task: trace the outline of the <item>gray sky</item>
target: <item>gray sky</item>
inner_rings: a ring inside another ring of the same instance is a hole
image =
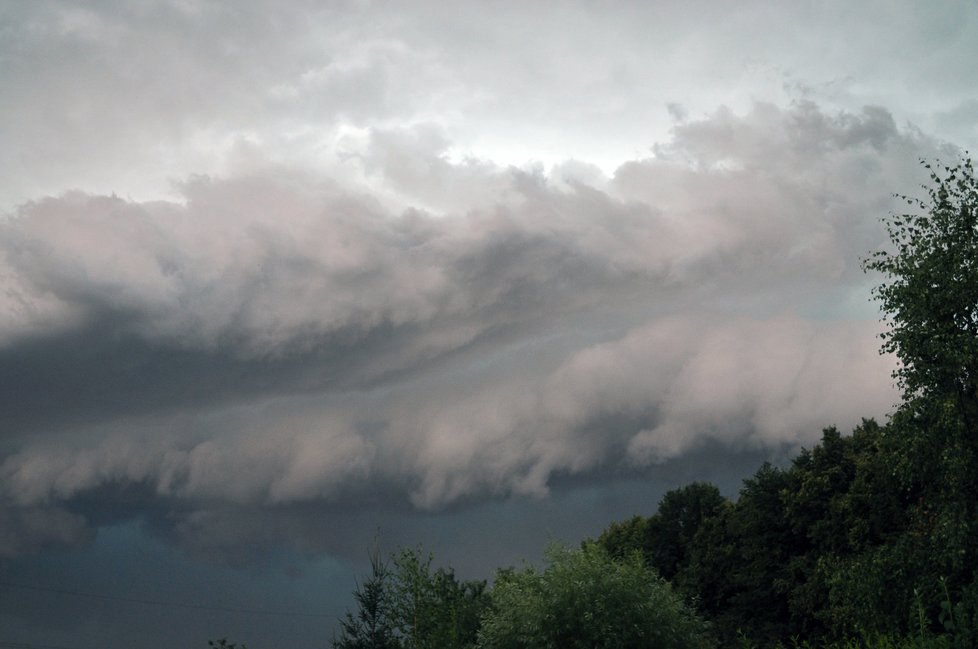
[[[925,181],[918,159],[953,159],[978,143],[978,5],[960,3],[379,3],[219,3],[187,0],[168,2],[0,2],[0,557],[0,640],[84,647],[197,645],[226,634],[259,649],[279,641],[324,647],[375,538],[387,547],[423,543],[467,576],[488,577],[495,566],[536,558],[549,537],[575,542],[617,518],[652,511],[664,490],[698,479],[717,481],[729,495],[763,458],[785,459],[832,423],[848,430],[863,417],[884,417],[897,398],[890,377],[894,360],[877,354],[880,325],[859,260],[886,241],[878,220]],[[228,608],[315,612],[325,618],[270,616],[150,605],[20,588],[11,584]]]

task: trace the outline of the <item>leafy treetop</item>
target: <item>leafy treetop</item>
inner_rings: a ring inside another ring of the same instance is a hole
[[[891,216],[884,220],[893,249],[877,251],[863,262],[864,270],[881,272],[887,280],[873,290],[881,305],[889,329],[882,336],[881,353],[895,353],[901,365],[894,373],[908,403],[920,398],[943,400],[950,398],[958,403],[969,429],[974,430],[978,420],[978,182],[971,161],[966,160],[954,166],[921,162],[929,170],[932,184],[927,190],[927,200],[900,195],[909,205],[918,208],[915,212]]]

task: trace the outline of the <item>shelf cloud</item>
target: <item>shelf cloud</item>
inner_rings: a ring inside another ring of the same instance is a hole
[[[651,157],[626,162],[610,177],[582,163],[522,168],[446,157],[447,137],[430,126],[370,132],[364,163],[375,188],[275,164],[238,176],[189,178],[180,184],[182,200],[144,202],[74,191],[29,201],[0,224],[0,366],[5,416],[0,481],[6,535],[0,551],[13,555],[39,543],[79,543],[90,538],[73,504],[95,491],[137,484],[188,522],[222,506],[274,508],[304,503],[350,504],[377,497],[425,511],[508,495],[545,496],[555,476],[598,476],[617,471],[646,471],[708,443],[763,450],[812,444],[824,425],[854,426],[862,416],[883,416],[896,399],[889,375],[895,361],[877,353],[880,325],[866,299],[869,284],[859,260],[885,239],[876,220],[894,206],[891,193],[921,179],[916,159],[954,152],[913,130],[900,129],[882,107],[834,113],[804,101],[786,109],[760,103],[742,115],[727,109],[677,125]]]

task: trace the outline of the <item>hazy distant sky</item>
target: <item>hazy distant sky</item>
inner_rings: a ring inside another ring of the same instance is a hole
[[[495,566],[536,558],[549,538],[576,542],[618,518],[652,511],[663,491],[695,479],[718,481],[729,496],[763,458],[785,459],[833,424],[848,430],[863,417],[883,418],[895,401],[892,358],[878,355],[878,318],[859,259],[886,242],[878,219],[899,206],[892,193],[920,193],[920,158],[951,160],[978,145],[978,5],[974,2],[398,2],[0,2],[0,640],[71,648],[204,646],[225,634],[252,647],[325,646],[370,547],[424,544],[467,576],[488,577]],[[192,604],[184,609],[105,597]],[[304,614],[256,615],[204,606]]]

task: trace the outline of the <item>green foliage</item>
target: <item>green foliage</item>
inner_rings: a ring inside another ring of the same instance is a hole
[[[726,501],[721,495],[717,487],[707,483],[695,482],[684,487],[667,492],[659,504],[658,511],[649,521],[649,541],[648,552],[652,564],[665,579],[672,579],[687,567],[694,537],[705,520],[714,517],[723,507]]]
[[[947,638],[929,635],[922,638],[918,636],[905,636],[881,635],[864,638],[852,638],[826,643],[806,641],[793,641],[787,645],[780,644],[774,649],[950,649]]]
[[[770,641],[788,635],[790,615],[787,592],[790,581],[790,560],[797,540],[784,515],[785,508],[781,496],[788,484],[788,478],[784,471],[765,463],[753,477],[745,481],[738,500],[734,505],[723,509],[719,515],[706,521],[695,538],[690,555],[690,565],[684,575],[684,587],[697,601],[701,611],[716,623],[716,629],[725,645],[732,643],[738,631],[743,630],[752,638]]]
[[[724,645],[734,645],[739,631],[765,647],[795,637],[818,643],[855,636],[901,637],[911,629],[922,612],[929,632],[944,631],[955,610],[956,633],[961,637],[975,627],[971,604],[939,605],[944,583],[953,599],[964,601],[976,569],[976,541],[967,532],[975,527],[974,458],[965,445],[943,449],[926,434],[936,435],[940,421],[904,413],[885,427],[868,420],[846,437],[833,428],[825,429],[820,445],[800,453],[786,470],[765,465],[746,482],[737,502],[704,521],[694,539],[688,567],[676,577],[684,591],[713,622]]]
[[[641,554],[651,563],[651,554],[649,538],[650,518],[636,515],[625,521],[612,523],[601,533],[596,542],[612,557],[620,559],[627,557],[637,552]]]
[[[335,649],[461,649],[475,645],[481,617],[488,604],[485,581],[458,582],[451,568],[431,570],[432,557],[421,550],[403,549],[393,555],[389,561],[383,561],[376,552],[371,557],[371,575],[353,592],[358,608],[357,614],[348,613],[341,622],[341,636],[332,642]]]
[[[403,645],[407,649],[453,649],[475,646],[481,615],[489,603],[485,581],[458,582],[451,568],[431,570],[432,556],[419,550],[404,549],[393,556],[393,576],[391,592],[393,603],[393,618]]]
[[[659,503],[657,512],[651,517],[636,516],[624,522],[611,524],[596,540],[612,557],[622,558],[636,551],[642,554],[648,564],[655,568],[662,577],[672,580],[687,567],[694,537],[704,521],[717,515],[726,504],[717,487],[709,483],[696,482],[689,485],[667,492]]]
[[[340,620],[341,630],[339,638],[334,638],[332,645],[336,649],[398,649],[400,645],[395,633],[391,593],[391,575],[386,562],[382,560],[378,552],[371,554],[371,575],[354,590],[354,597],[358,606],[357,614],[347,613],[344,619]]]
[[[907,501],[902,499],[887,458],[883,429],[872,420],[866,420],[846,438],[834,428],[825,429],[821,443],[810,451],[802,450],[788,471],[789,483],[782,495],[786,519],[796,537],[790,565],[794,568],[788,588],[793,627],[791,631],[804,637],[838,636],[847,631],[854,631],[857,618],[842,610],[854,602],[840,596],[839,587],[853,587],[862,592],[862,602],[872,594],[887,601],[876,601],[874,610],[906,612],[909,600],[900,598],[908,589],[893,588],[892,580],[897,566],[886,560],[889,555],[880,556],[878,550],[897,537],[906,524]],[[890,617],[874,615],[875,631],[894,628]]]
[[[709,646],[706,639],[707,627],[654,571],[649,568],[637,553],[615,560],[599,545],[589,542],[576,551],[554,546],[547,551],[547,567],[541,571],[531,567],[520,570],[503,570],[498,573],[492,592],[492,606],[485,617],[479,636],[479,646],[488,649],[584,648],[621,649],[692,649]]]
[[[896,354],[902,364],[895,373],[907,400],[955,398],[972,431],[978,423],[978,183],[970,159],[954,166],[924,164],[930,172],[933,187],[927,187],[928,200],[902,197],[918,211],[890,217],[885,221],[893,250],[878,251],[864,262],[864,269],[882,272],[887,280],[873,291],[884,311],[889,328],[883,335],[882,351]]]

